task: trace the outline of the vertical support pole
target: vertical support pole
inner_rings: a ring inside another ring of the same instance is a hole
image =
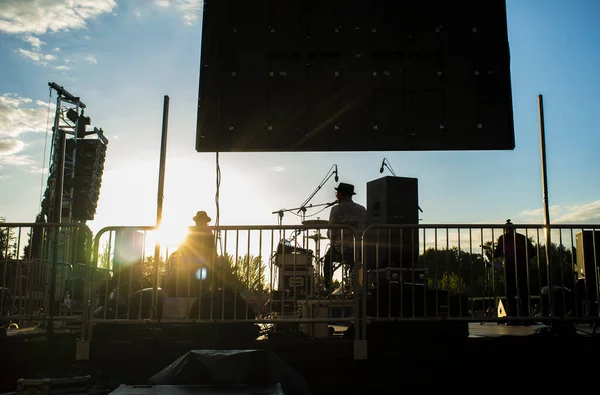
[[[51,223],[58,224],[53,230],[52,255],[50,275],[49,306],[48,305],[49,320],[47,328],[47,332],[50,337],[54,332],[54,323],[53,319],[56,313],[56,287],[58,267],[60,228],[62,209],[64,174],[65,163],[66,133],[59,126],[60,110],[61,98],[58,94],[56,113],[54,127],[54,145],[55,159],[54,163],[55,167],[54,171],[55,177],[55,181],[52,214]]]
[[[156,227],[159,228],[162,221],[162,215],[164,192],[164,183],[166,164],[166,153],[167,143],[168,121],[170,99],[168,95],[164,95],[162,132],[159,171],[159,177],[157,199],[157,210]],[[154,259],[154,276],[153,283],[152,306],[152,313],[154,319],[157,315],[158,291],[159,272],[160,250],[160,242],[157,240],[155,244]]]
[[[548,197],[547,172],[546,159],[545,125],[543,99],[543,95],[539,94],[538,97],[539,122],[540,128],[540,145],[542,181],[542,195],[544,215],[545,236],[546,242],[545,250],[546,254],[547,275],[549,294],[548,292],[549,304],[549,310],[552,315],[552,324],[554,316],[554,300],[551,262],[550,255],[551,238],[550,221]]]

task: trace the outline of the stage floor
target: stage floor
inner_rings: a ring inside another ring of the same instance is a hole
[[[423,336],[419,339],[393,331],[394,337],[378,336],[374,342],[368,341],[368,360],[353,360],[353,338],[338,336],[327,339],[311,339],[300,337],[251,342],[241,347],[247,349],[265,348],[272,351],[306,379],[311,388],[311,395],[389,392],[392,387],[395,393],[401,385],[420,386],[426,383],[427,388],[462,389],[476,383],[493,383],[500,379],[504,385],[514,385],[519,380],[537,390],[541,384],[547,383],[550,389],[554,388],[555,379],[562,383],[565,366],[572,366],[582,378],[595,372],[595,365],[582,362],[590,356],[600,353],[600,336],[592,336],[592,326],[578,325],[575,337],[573,331],[563,336],[538,334],[543,325],[509,326],[492,323],[472,323],[468,325],[469,337],[451,341]],[[0,347],[12,358],[5,358],[0,365],[4,377],[0,381],[0,392],[14,389],[17,378],[54,377],[89,374],[104,385],[114,389],[121,384],[141,384],[185,353],[193,349],[222,348],[198,335],[202,330],[199,326],[188,325],[177,328],[158,328],[148,325],[104,325],[94,328],[90,361],[75,361],[75,346],[80,334],[72,330],[68,333],[63,329],[57,329],[55,342],[46,342],[47,334],[44,328],[13,330],[0,343]],[[498,372],[505,372],[509,366],[511,374],[511,383],[506,382]]]
[[[469,338],[496,338],[504,336],[527,336],[535,334],[548,326],[541,324],[535,324],[527,326],[509,325],[493,323],[468,323]],[[45,337],[48,332],[43,328],[37,327],[35,328],[28,328],[9,330],[7,332],[7,337],[32,336],[36,337],[40,336]],[[577,333],[582,336],[590,336],[594,335],[592,325],[581,324],[579,325],[573,325]],[[57,335],[70,334],[77,334],[80,328],[72,328],[68,329],[58,328],[54,330]],[[334,329],[336,336],[332,338],[342,337],[341,336],[348,326],[341,325],[329,325]],[[600,335],[597,330],[595,336]]]

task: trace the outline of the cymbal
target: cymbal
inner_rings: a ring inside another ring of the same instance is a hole
[[[306,221],[302,221],[302,225],[325,225],[329,223],[327,220],[304,220]]]
[[[315,241],[326,239],[330,239],[327,236],[319,234],[314,234],[316,235],[308,236],[306,237],[310,239],[311,239]]]

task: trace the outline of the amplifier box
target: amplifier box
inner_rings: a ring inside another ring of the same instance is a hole
[[[283,267],[287,270],[293,270],[294,266],[297,269],[304,269],[310,267],[312,264],[312,254],[297,254],[287,253],[285,254],[277,254],[275,258],[275,265],[279,267]]]

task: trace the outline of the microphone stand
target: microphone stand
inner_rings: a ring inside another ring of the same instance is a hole
[[[304,214],[307,208],[313,208],[325,206],[330,207],[338,203],[337,201],[333,202],[318,204],[298,207],[287,209],[283,209],[276,211],[272,212],[272,214],[278,214],[279,221],[279,225],[282,225],[282,219],[285,212],[292,212],[298,210],[303,210],[303,218],[302,222],[304,223]],[[296,238],[296,236],[302,232],[302,230],[295,230],[291,237],[289,241],[290,241]],[[287,241],[287,239],[283,238],[280,230],[280,239],[283,239]]]
[[[317,205],[313,206],[314,205],[307,206],[307,205],[312,199],[327,182],[335,173],[335,172],[331,170],[337,165],[333,165],[329,170],[327,174],[315,190],[302,204],[298,209],[298,212],[302,211],[302,222],[304,222],[305,218],[306,208],[316,207],[326,205],[326,204]]]
[[[307,206],[305,205],[298,207],[287,209],[283,209],[276,211],[272,212],[272,214],[277,214],[279,215],[279,219],[280,225],[285,212],[302,211],[303,211],[302,222],[304,222],[305,215],[306,209],[319,207],[326,206],[332,206],[338,202],[331,202],[329,203],[315,204],[311,204]]]

